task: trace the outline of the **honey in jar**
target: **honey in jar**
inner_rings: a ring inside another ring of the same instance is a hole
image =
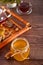
[[[30,54],[30,49],[29,44],[27,40],[23,38],[18,38],[14,40],[11,45],[10,52],[12,53],[11,56],[12,57],[18,61],[22,61],[26,59],[27,59]]]

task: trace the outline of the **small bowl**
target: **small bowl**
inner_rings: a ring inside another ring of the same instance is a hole
[[[8,6],[6,7],[11,8],[15,8],[17,5],[17,3],[11,3],[13,4],[10,3],[6,5]]]

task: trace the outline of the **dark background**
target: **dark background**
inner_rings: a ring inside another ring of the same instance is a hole
[[[6,47],[5,47],[0,50],[0,65],[43,65],[43,0],[30,0],[31,4],[32,2],[32,7],[33,11],[30,15],[26,15],[20,16],[31,23],[32,27],[33,28],[29,31],[20,36],[20,37],[24,37],[29,41],[30,45],[30,50],[31,48],[30,55],[30,60],[26,60],[22,62],[19,62],[15,60],[10,59],[8,60],[5,59],[4,56],[6,53],[7,52],[8,52],[10,45],[9,43]],[[29,0],[25,0],[28,1],[29,3]],[[13,10],[14,12],[14,9]],[[15,11],[15,13],[16,13],[16,12]]]

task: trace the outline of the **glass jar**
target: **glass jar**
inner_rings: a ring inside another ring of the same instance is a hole
[[[0,7],[0,23],[2,23],[7,19],[6,14],[7,13],[3,12],[3,11]]]
[[[19,38],[15,39],[12,43],[10,48],[10,52],[9,52],[4,56],[8,59],[10,57],[12,57],[18,61],[23,61],[29,57],[30,53],[30,49],[29,42],[24,38]]]

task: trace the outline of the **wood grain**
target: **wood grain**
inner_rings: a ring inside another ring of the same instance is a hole
[[[20,17],[23,17],[25,20],[29,21],[31,24],[32,25],[32,28],[29,33],[29,31],[27,33],[25,33],[19,37],[25,37],[29,41],[30,44],[30,49],[32,50],[30,51],[30,59],[32,59],[32,60],[26,60],[22,62],[18,62],[16,60],[12,60],[12,59],[11,60],[7,60],[4,58],[5,53],[9,50],[10,44],[5,47],[2,50],[0,50],[0,65],[2,64],[2,65],[43,65],[43,0],[30,0],[32,4],[32,7],[33,7],[33,12],[30,15],[24,15]],[[29,2],[29,0],[25,0]],[[14,11],[16,13],[16,11]],[[14,10],[14,9],[13,9]],[[34,60],[33,60],[34,59]],[[41,60],[42,59],[42,60]]]

